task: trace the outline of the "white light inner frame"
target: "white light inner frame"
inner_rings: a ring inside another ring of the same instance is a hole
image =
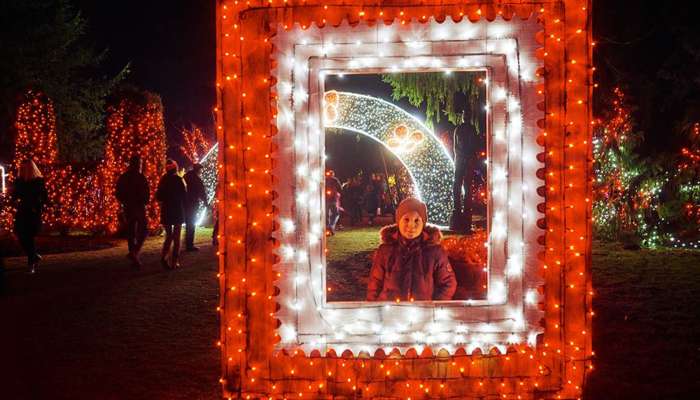
[[[509,21],[452,21],[368,26],[364,24],[301,28],[297,25],[288,31],[279,26],[273,39],[278,101],[274,189],[278,194],[274,203],[279,211],[280,229],[273,234],[279,242],[280,262],[274,266],[280,277],[277,281],[281,340],[276,349],[333,350],[373,353],[377,349],[446,349],[451,353],[462,347],[469,353],[478,348],[485,352],[496,346],[503,353],[508,344],[526,342],[533,345],[542,328],[539,323],[543,313],[537,306],[542,300],[537,288],[544,283],[537,253],[543,249],[536,239],[544,233],[535,224],[541,216],[536,205],[544,200],[534,190],[543,184],[535,172],[543,166],[535,156],[543,150],[536,142],[538,120],[545,116],[537,109],[536,48],[535,35],[541,28],[535,19]],[[489,275],[487,300],[407,303],[377,302],[325,303],[324,212],[324,185],[323,76],[328,73],[353,73],[410,72],[485,69],[489,72],[487,93],[490,127],[489,187],[490,199]]]

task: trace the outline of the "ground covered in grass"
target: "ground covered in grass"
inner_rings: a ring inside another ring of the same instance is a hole
[[[379,233],[380,227],[364,227],[343,231],[339,231],[333,236],[328,237],[327,270],[327,301],[361,301],[365,299],[367,290],[368,279],[372,261],[371,256],[378,247],[380,242]]]
[[[623,250],[620,245],[595,243],[593,253],[593,279],[596,296],[593,304],[596,315],[593,328],[593,343],[596,356],[587,391],[590,399],[698,399],[700,389],[700,252],[687,250]]]
[[[158,264],[159,238],[148,239],[144,256],[145,269],[133,271],[125,260],[125,245],[94,251],[47,255],[37,276],[25,275],[23,258],[8,258],[7,289],[0,302],[0,399],[219,399],[218,380],[220,368],[218,349],[214,344],[218,338],[216,260],[208,240],[208,232],[200,232],[202,252],[184,254],[180,271],[163,271]],[[670,250],[627,251],[614,244],[595,244],[594,249],[595,319],[593,332],[596,357],[586,391],[588,399],[695,399],[700,390],[700,255],[698,251]],[[340,243],[337,253],[350,256],[360,249],[375,248],[377,243],[357,243]],[[376,228],[366,231],[368,240],[376,240]]]

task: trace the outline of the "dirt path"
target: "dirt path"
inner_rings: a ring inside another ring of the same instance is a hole
[[[110,249],[77,253],[46,255],[39,274],[32,276],[25,274],[23,258],[8,258],[7,293],[0,300],[0,379],[3,399],[219,399],[218,377],[220,368],[218,350],[214,343],[218,340],[216,260],[206,231],[199,234],[201,251],[197,253],[184,253],[181,270],[165,271],[158,265],[158,248],[162,238],[149,238],[144,250],[144,270],[135,272],[127,265],[125,245]]]

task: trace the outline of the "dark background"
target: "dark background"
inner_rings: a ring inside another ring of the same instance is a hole
[[[636,108],[634,113],[640,130],[644,131],[647,139],[643,150],[649,152],[673,150],[680,139],[670,133],[690,114],[696,113],[700,86],[699,28],[689,1],[651,2],[617,0],[593,2],[594,37],[597,42],[594,58],[597,69],[596,80],[600,85],[595,95],[595,110],[597,115],[605,111],[604,99],[614,85],[623,85]],[[130,81],[140,86],[161,94],[165,106],[167,126],[171,138],[178,127],[191,122],[206,126],[212,122],[211,110],[215,102],[215,0],[123,0],[115,3],[90,0],[76,0],[76,4],[90,21],[91,33],[98,48],[109,48],[110,52],[106,66],[113,73],[128,62],[132,63]]]
[[[88,0],[74,0],[74,4],[88,20],[90,27],[89,35],[98,49],[107,48],[109,52],[105,65],[107,73],[116,74],[126,63],[131,63],[131,72],[126,80],[161,95],[165,110],[165,120],[169,138],[178,138],[178,129],[192,122],[206,129],[212,138],[213,110],[216,101],[215,92],[216,71],[215,66],[215,0],[177,0],[173,1],[157,0],[125,0],[116,2]]]

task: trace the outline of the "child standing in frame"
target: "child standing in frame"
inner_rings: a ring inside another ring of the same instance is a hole
[[[385,226],[380,230],[381,244],[374,255],[366,296],[367,301],[440,301],[451,300],[455,292],[457,284],[455,274],[449,262],[447,255],[440,245],[442,234],[438,228],[427,224],[427,206],[416,198],[407,198],[400,203],[396,211],[396,224]]]

